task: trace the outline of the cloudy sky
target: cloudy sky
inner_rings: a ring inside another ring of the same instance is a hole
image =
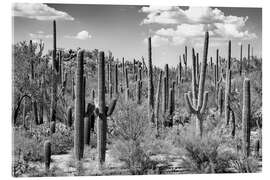
[[[25,40],[37,40],[42,39],[45,43],[45,50],[52,49],[52,20],[55,19],[57,23],[57,47],[66,48],[75,48],[79,47],[91,50],[95,48],[106,51],[111,50],[115,57],[125,57],[131,60],[143,56],[147,57],[147,49],[146,38],[150,35],[152,36],[153,54],[153,63],[162,67],[166,62],[174,66],[178,61],[178,56],[184,52],[184,45],[188,46],[188,56],[190,59],[191,46],[202,55],[202,49],[204,32],[208,30],[210,34],[210,43],[209,56],[215,56],[216,48],[220,49],[221,55],[227,57],[227,48],[228,40],[232,40],[232,57],[239,57],[239,46],[242,42],[244,49],[243,54],[247,55],[247,44],[250,43],[253,48],[254,55],[261,56],[262,38],[262,11],[258,8],[205,7],[180,7],[150,6],[104,5],[45,4],[28,4],[18,3],[13,5],[13,29],[14,35],[13,39],[14,43]]]

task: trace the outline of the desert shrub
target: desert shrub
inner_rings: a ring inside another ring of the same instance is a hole
[[[117,159],[124,162],[126,166],[129,170],[131,174],[146,174],[149,170],[154,168],[154,162],[150,160],[150,156],[148,152],[144,148],[144,144],[146,135],[149,135],[149,130],[151,134],[151,127],[148,126],[149,124],[146,111],[145,104],[139,106],[133,102],[121,102],[117,107],[116,112],[114,116],[114,125],[113,123],[114,130],[112,133],[113,137],[112,142],[113,140],[112,147],[112,155]]]
[[[68,128],[64,125],[60,123],[56,123],[56,132],[50,138],[50,131],[47,125],[43,124],[33,128],[32,129],[31,131],[27,131],[23,129],[15,128],[14,127],[13,142],[14,145],[13,150],[14,156],[17,157],[21,156],[25,161],[39,161],[43,160],[43,146],[44,141],[51,138],[52,144],[52,153],[55,154],[59,154],[66,153],[73,145],[73,133],[72,129]]]

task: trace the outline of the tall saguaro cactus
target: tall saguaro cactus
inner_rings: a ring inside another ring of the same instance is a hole
[[[196,117],[195,126],[196,124],[196,135],[202,137],[203,129],[203,120],[202,116],[205,111],[207,105],[208,97],[208,92],[204,90],[206,73],[207,63],[208,48],[209,38],[209,33],[207,32],[206,31],[205,36],[204,47],[202,63],[200,71],[199,91],[198,92],[198,103],[196,104],[192,104],[192,98],[191,96],[192,94],[190,90],[188,93],[185,93],[185,100],[190,113],[194,114]]]
[[[247,157],[250,155],[250,126],[251,106],[250,86],[250,81],[249,79],[245,79],[243,85],[243,99],[242,116],[242,148],[243,154],[246,158]]]
[[[97,121],[97,142],[98,158],[98,162],[101,167],[104,162],[105,162],[106,142],[106,138],[107,120],[105,112],[105,66],[104,53],[102,50],[99,54],[98,71],[98,103],[99,115]]]
[[[243,66],[242,57],[242,43],[240,46],[240,66],[239,73],[241,77],[242,75],[242,70]]]
[[[164,100],[165,105],[164,108],[165,106],[164,112],[166,112],[168,108],[169,96],[169,69],[168,64],[165,64],[165,70],[164,68],[166,80],[164,92],[165,94],[165,102]]]
[[[118,94],[118,66],[116,63],[115,68],[115,94]]]
[[[76,79],[76,83],[75,102],[75,117],[74,130],[75,128],[74,137],[74,148],[75,158],[76,160],[80,160],[83,158],[84,142],[84,116],[85,111],[83,103],[84,103],[84,99],[83,95],[84,95],[83,91],[84,81],[84,75],[83,77],[84,71],[84,64],[83,60],[84,52],[83,50],[80,50],[77,55],[77,62]]]
[[[153,77],[152,60],[152,50],[151,41],[151,37],[149,37],[148,40],[148,71],[148,106],[149,104],[148,110],[148,114],[149,120],[150,122],[154,123],[154,92]]]
[[[247,62],[246,73],[250,72],[249,71],[250,63],[250,44],[248,44],[248,57]]]
[[[156,103],[155,106],[155,121],[156,125],[157,135],[159,135],[160,123],[159,119],[159,115],[160,99],[161,92],[162,78],[163,73],[164,72],[160,71],[158,83],[157,88],[155,103]]]
[[[57,104],[56,100],[57,88],[57,70],[56,53],[56,22],[54,19],[53,24],[53,45],[52,62],[52,83],[52,88],[51,103],[50,116],[50,120],[51,122],[56,120],[56,108]]]
[[[225,96],[225,111],[224,109],[225,115],[225,120],[228,126],[230,117],[229,107],[230,101],[229,97],[230,99],[231,87],[231,69],[230,71],[231,63],[231,41],[229,41],[228,46],[228,57],[226,71],[226,79]]]

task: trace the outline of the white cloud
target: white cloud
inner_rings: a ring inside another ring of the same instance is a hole
[[[31,19],[42,20],[74,20],[74,18],[67,13],[62,11],[60,11],[48,6],[49,5],[38,3],[14,3],[13,6],[13,12],[14,16],[23,17]]]
[[[51,35],[53,34],[46,34],[42,31],[38,31],[35,33],[29,33],[29,36],[33,39],[46,39],[54,37]]]
[[[255,33],[251,33],[247,30],[245,30],[246,21],[248,20],[248,17],[240,17],[231,15],[227,16],[220,10],[216,8],[204,7],[189,7],[188,9],[184,10],[179,7],[164,7],[150,6],[141,8],[140,12],[146,13],[147,14],[146,18],[142,22],[142,24],[154,24],[166,25],[170,24],[175,27],[165,28],[161,28],[155,31],[155,34],[167,38],[172,39],[171,43],[175,45],[179,45],[184,43],[187,41],[193,41],[194,38],[199,39],[197,38],[203,39],[205,31],[209,31],[210,36],[212,39],[235,40],[239,40],[252,39],[257,37]]]
[[[77,35],[73,36],[66,35],[65,37],[68,38],[72,38],[82,40],[91,39],[92,37],[89,33],[88,31],[84,30],[82,31],[77,33]]]
[[[151,42],[153,47],[157,47],[167,45],[169,45],[169,39],[167,38],[156,35],[155,34],[152,38],[151,36]],[[148,39],[144,39],[144,43],[148,43]]]

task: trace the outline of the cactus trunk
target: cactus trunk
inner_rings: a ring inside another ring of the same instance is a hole
[[[231,63],[231,41],[229,41],[228,48],[228,55],[226,75],[226,80],[225,97],[225,119],[227,126],[229,123],[230,118],[229,105],[230,101],[229,97],[230,99],[231,87],[231,69],[230,71]]]
[[[251,123],[250,124],[251,117],[250,119],[251,113],[251,105],[250,86],[250,81],[249,79],[245,79],[243,85],[243,98],[242,117],[242,148],[243,154],[246,158],[247,157],[250,155],[250,131],[251,131],[250,127]]]
[[[148,117],[150,122],[153,123],[154,123],[154,92],[153,77],[152,60],[152,50],[151,41],[151,37],[149,37],[148,40],[148,71]]]
[[[84,111],[85,113],[83,102],[84,104],[84,96],[83,98],[84,92],[83,93],[84,83],[84,59],[83,61],[84,51],[82,50],[78,52],[77,57],[77,62],[76,79],[76,83],[75,102],[75,118],[74,127],[75,131],[74,134],[74,147],[75,159],[78,161],[82,159],[83,158],[84,142],[84,132],[83,134],[84,128]]]
[[[98,164],[100,168],[101,168],[105,161],[106,145],[107,122],[107,118],[105,112],[105,66],[104,53],[102,50],[99,54],[98,75],[98,103],[99,115],[97,121],[97,140],[98,160]]]

